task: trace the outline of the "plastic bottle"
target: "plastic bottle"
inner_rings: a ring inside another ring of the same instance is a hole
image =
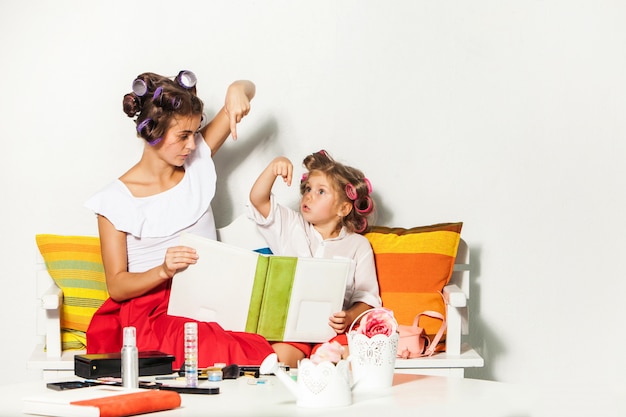
[[[184,332],[185,378],[187,387],[198,387],[198,357],[197,324],[196,322],[185,322]]]
[[[128,388],[138,388],[139,380],[138,350],[136,344],[136,328],[131,326],[123,328],[123,346],[121,352],[121,374],[123,387]]]

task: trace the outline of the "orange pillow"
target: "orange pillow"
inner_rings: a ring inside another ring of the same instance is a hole
[[[451,277],[459,243],[462,222],[415,227],[409,229],[374,226],[365,235],[371,243],[374,252],[377,272],[383,306],[392,309],[399,324],[412,324],[415,316],[424,310],[435,310],[445,315],[445,307],[441,292]],[[419,325],[424,328],[428,335],[435,335],[442,323],[438,320],[423,316]]]

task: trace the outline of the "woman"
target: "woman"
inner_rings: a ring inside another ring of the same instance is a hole
[[[193,320],[167,315],[171,280],[178,270],[194,266],[198,257],[194,249],[177,245],[181,232],[188,232],[215,239],[216,231],[210,203],[215,193],[216,172],[212,159],[230,133],[236,140],[236,124],[248,114],[256,86],[250,81],[237,81],[229,86],[224,106],[210,123],[202,124],[203,104],[196,94],[195,77],[191,72],[181,71],[175,80],[152,73],[143,73],[134,80],[132,93],[124,95],[123,111],[135,120],[137,134],[145,141],[141,160],[123,175],[87,201],[86,206],[97,213],[103,263],[110,297],[95,314],[87,332],[87,353],[117,352],[122,348],[122,328],[133,325],[137,330],[137,343],[139,351],[158,350],[175,356],[174,367],[180,367],[184,358],[184,323]],[[273,349],[260,335],[226,331],[216,323],[200,322],[198,326],[198,366],[207,367],[217,363],[259,364]]]

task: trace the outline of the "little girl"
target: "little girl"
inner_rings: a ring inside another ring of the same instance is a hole
[[[369,242],[362,234],[368,227],[367,217],[373,212],[374,204],[370,195],[372,191],[371,184],[361,171],[334,161],[323,149],[306,157],[302,164],[309,171],[302,176],[300,185],[301,199],[299,212],[278,204],[271,192],[275,179],[280,176],[289,187],[292,181],[293,165],[286,157],[276,157],[259,176],[250,191],[250,217],[255,221],[273,253],[277,255],[301,257],[334,258],[340,257],[353,259],[356,265],[354,278],[348,281],[344,298],[343,310],[335,313],[329,319],[329,324],[338,335],[334,339],[347,346],[345,333],[356,318],[364,311],[381,305],[373,252]],[[307,343],[279,342],[272,345],[280,361],[297,368],[297,362],[312,353],[314,345]]]

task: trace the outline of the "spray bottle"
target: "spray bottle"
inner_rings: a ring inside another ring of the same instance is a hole
[[[136,328],[131,326],[123,328],[123,346],[121,352],[121,374],[123,387],[128,388],[138,388],[139,380],[138,350],[136,344]]]

